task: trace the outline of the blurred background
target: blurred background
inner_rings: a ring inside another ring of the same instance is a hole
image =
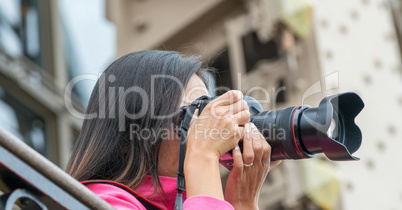
[[[305,104],[316,106],[323,97],[339,92],[354,91],[362,97],[366,106],[356,120],[363,132],[363,142],[360,150],[354,154],[362,159],[354,162],[330,162],[322,155],[310,160],[286,160],[276,169],[270,172],[261,193],[260,209],[343,209],[347,210],[366,209],[402,209],[402,169],[401,162],[402,134],[398,118],[402,116],[402,78],[401,57],[402,35],[402,0],[318,0],[165,0],[0,0],[0,120],[0,126],[11,132],[63,169],[66,165],[72,146],[79,134],[82,121],[78,116],[84,112],[97,77],[114,59],[130,52],[151,49],[175,50],[187,55],[202,55],[212,67],[217,68],[214,86],[241,90],[245,93],[259,99],[267,110]],[[66,90],[70,82],[73,97],[65,97]],[[269,96],[255,87],[263,88],[269,92]],[[227,175],[228,171],[222,167],[222,174]],[[76,83],[71,81],[77,77],[81,79]]]

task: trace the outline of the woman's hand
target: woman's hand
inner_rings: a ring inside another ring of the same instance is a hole
[[[250,121],[250,115],[249,108],[246,101],[243,100],[243,94],[239,91],[232,91],[227,92],[209,103],[203,110],[201,114],[190,126],[187,138],[187,150],[190,151],[186,154],[202,153],[203,156],[208,155],[213,155],[217,160],[224,154],[235,147],[244,134],[242,125]]]
[[[229,175],[226,185],[225,194],[226,200],[234,206],[236,210],[241,209],[258,209],[258,199],[262,185],[270,169],[280,164],[280,161],[270,161],[271,152],[271,148],[260,132],[258,130],[252,123],[247,123],[245,126],[245,134],[243,138],[243,153],[242,155],[238,146],[232,151],[234,162],[233,168]]]
[[[213,101],[206,106],[199,117],[190,126],[187,137],[186,154],[184,166],[184,170],[186,181],[187,198],[197,195],[208,195],[216,198],[223,199],[223,191],[221,185],[221,180],[219,170],[219,158],[224,154],[236,146],[244,134],[244,128],[241,126],[250,121],[250,115],[247,104],[243,99],[243,94],[239,91],[229,91]]]

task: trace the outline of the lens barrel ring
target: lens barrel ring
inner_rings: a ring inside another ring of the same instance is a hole
[[[302,114],[304,110],[311,108],[310,106],[297,106],[293,114],[292,127],[293,141],[295,145],[296,149],[296,150],[300,156],[300,158],[298,159],[305,158],[312,158],[316,156],[317,155],[309,153],[307,149],[303,143],[301,136],[302,136],[300,130],[300,119]]]
[[[291,107],[278,111],[277,120],[276,125],[277,123],[278,127],[283,129],[287,132],[286,140],[280,141],[283,146],[283,151],[281,151],[282,155],[290,159],[301,159],[313,157],[308,153],[307,153],[303,146],[302,146],[298,128],[299,124],[299,118],[302,112],[305,107],[295,106],[296,107]]]

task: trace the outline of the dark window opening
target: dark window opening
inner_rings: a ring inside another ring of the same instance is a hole
[[[10,132],[17,137],[46,157],[48,157],[47,141],[46,134],[46,126],[44,118],[43,118],[27,107],[21,103],[3,88],[0,85],[0,118],[4,120],[0,120],[0,126]]]
[[[242,39],[243,50],[245,61],[246,68],[246,72],[250,72],[260,60],[274,60],[278,58],[279,58],[279,52],[278,48],[279,48],[278,44],[273,40],[269,40],[268,42],[264,43],[260,41],[255,31],[254,31],[245,35]]]
[[[225,48],[212,62],[210,66],[216,69],[215,77],[217,90],[216,91],[216,95],[221,95],[229,89],[232,89],[232,83],[231,78],[230,65],[229,56],[227,48]]]
[[[42,59],[41,38],[41,12],[38,0],[23,0],[19,1],[6,1],[0,4],[0,13],[0,48],[13,57],[20,57],[24,56],[40,66],[43,67]]]

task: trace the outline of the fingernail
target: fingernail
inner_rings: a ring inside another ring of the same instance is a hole
[[[249,123],[251,124],[251,128],[255,128],[257,127],[253,124],[255,123]]]
[[[251,127],[250,123],[246,123],[245,126],[245,133],[250,133],[251,129],[250,125]]]
[[[236,144],[235,150],[239,150],[239,146],[237,145]]]

